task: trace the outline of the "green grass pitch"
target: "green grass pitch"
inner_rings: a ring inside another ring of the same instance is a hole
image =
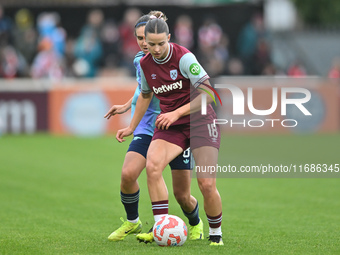
[[[0,136],[0,254],[159,254],[163,252],[170,254],[340,254],[340,178],[219,178],[217,182],[223,205],[223,247],[208,247],[208,240],[196,241],[188,241],[181,247],[158,247],[155,243],[151,244],[138,243],[134,236],[129,236],[123,241],[114,243],[107,240],[107,236],[121,224],[119,217],[125,217],[124,209],[120,202],[119,189],[121,167],[128,143],[120,144],[111,136],[95,138],[58,137],[41,134],[30,136]],[[301,163],[324,163],[331,164],[340,163],[339,150],[340,134],[326,134],[324,135],[296,135],[228,136],[224,137],[220,156],[236,165],[240,164],[249,165],[264,163],[282,164]],[[153,223],[153,218],[146,183],[146,176],[144,172],[139,181],[141,187],[140,210],[140,217],[143,223],[143,230],[147,231]],[[169,190],[169,213],[177,215],[186,220],[172,195],[170,170],[166,169],[164,174]],[[192,193],[200,202],[200,213],[205,225],[205,235],[208,236],[208,226],[204,212],[202,197],[198,189],[196,179],[192,179]]]

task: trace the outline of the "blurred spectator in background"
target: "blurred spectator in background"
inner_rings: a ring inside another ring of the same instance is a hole
[[[77,39],[75,43],[74,50],[74,55],[76,59],[73,66],[75,73],[78,77],[84,77],[91,78],[96,76],[102,55],[102,46],[99,37],[94,29],[84,29],[81,34]]]
[[[229,58],[229,38],[224,32],[218,44],[216,45],[215,50],[215,55],[221,64],[222,69],[223,68],[219,73],[220,74],[225,74],[226,72],[226,63],[228,62]]]
[[[215,77],[225,72],[225,63],[227,62],[229,54],[228,51],[228,47],[229,41],[227,35],[224,34],[220,26],[216,22],[213,18],[210,17],[205,19],[203,25],[199,28],[198,33],[198,44],[199,48],[198,50],[197,57],[200,62],[204,63],[206,71],[211,77]]]
[[[275,65],[271,62],[268,62],[263,68],[261,74],[261,75],[270,76],[276,75],[279,74],[284,75],[284,73],[280,73],[277,69]]]
[[[219,44],[221,40],[223,32],[222,33],[222,28],[216,22],[214,18],[209,17],[204,20],[204,21],[203,25],[199,28],[198,33],[198,43],[200,48],[211,47],[213,47]]]
[[[55,14],[56,26],[53,32],[52,36],[52,40],[55,52],[58,54],[61,54],[59,55],[64,56],[65,52],[66,42],[67,38],[67,34],[66,30],[62,27],[61,20],[59,14]]]
[[[114,20],[113,19],[109,19],[106,23],[105,21],[100,37],[102,42],[103,48],[103,64],[104,66],[109,68],[113,67],[117,67],[119,63],[119,41],[120,37],[118,28]]]
[[[287,75],[291,77],[305,77],[307,75],[305,67],[302,64],[299,60],[295,60],[297,61],[292,62],[290,66],[289,66],[287,71]]]
[[[34,27],[34,19],[32,13],[27,9],[21,9],[15,13],[15,26],[13,30],[13,43],[15,47],[24,57],[29,65],[31,65],[37,49],[37,33]]]
[[[333,61],[332,66],[328,73],[328,78],[340,79],[340,57],[335,57]]]
[[[128,69],[131,76],[135,76],[135,68],[133,64],[134,56],[135,58],[136,53],[140,50],[138,44],[136,44],[135,32],[134,27],[137,21],[142,14],[140,10],[135,8],[128,8],[124,14],[123,22],[119,26],[119,30],[121,42],[120,48],[121,50],[121,66]]]
[[[31,74],[32,78],[47,78],[52,80],[57,81],[62,79],[64,74],[63,71],[63,59],[59,54],[55,52],[51,38],[45,37],[39,42],[38,49],[39,51],[34,60],[31,69]]]
[[[253,70],[252,74],[257,75],[262,75],[264,71],[265,67],[267,67],[268,64],[271,63],[271,58],[270,49],[268,44],[267,41],[262,38],[260,38],[257,42],[256,49],[252,60],[254,64]]]
[[[237,58],[232,58],[228,61],[227,66],[227,74],[233,76],[239,76],[244,74],[244,69],[243,64],[241,60]]]
[[[251,20],[241,31],[238,37],[237,42],[237,47],[238,53],[243,63],[245,70],[245,74],[249,74],[251,75],[255,74],[254,67],[255,69],[256,64],[254,61],[254,56],[256,52],[259,40],[268,40],[268,34],[264,26],[262,14],[257,13],[253,15]]]
[[[4,8],[3,8],[0,3],[0,47],[3,46],[5,46],[9,44],[11,39],[10,37],[11,37],[12,22],[10,18],[6,16],[5,17]]]
[[[103,48],[101,40],[101,35],[103,30],[104,24],[104,12],[100,9],[91,9],[88,13],[86,23],[81,29],[79,37],[76,39],[74,47],[74,55],[75,59],[73,64],[73,68],[74,74],[78,77],[86,77],[91,78],[96,76],[99,68],[103,64],[102,60],[103,54]]]
[[[185,47],[191,51],[193,50],[194,42],[194,36],[191,17],[187,15],[182,15],[177,18],[176,23],[174,27],[174,30],[175,42],[180,45]]]
[[[58,13],[54,12],[43,12],[38,16],[37,21],[37,26],[39,34],[40,39],[47,38],[49,38],[52,43],[55,53],[60,55],[60,57],[64,55],[66,39],[66,33],[65,29],[62,28],[60,24],[60,17]]]
[[[75,77],[77,76],[74,68],[74,63],[76,62],[76,58],[74,54],[75,42],[76,41],[72,38],[67,38],[66,42],[65,51],[64,61],[65,65],[64,76],[67,77]]]
[[[28,75],[28,68],[29,68],[25,59],[20,52],[16,50],[13,46],[9,45],[0,48],[0,77],[3,77],[8,79],[13,78],[20,77],[24,77]]]
[[[100,34],[101,34],[104,23],[104,15],[102,10],[98,9],[93,9],[88,12],[86,24],[81,28],[81,30],[80,34],[85,34],[89,29],[93,36],[93,37],[98,38],[100,38]]]

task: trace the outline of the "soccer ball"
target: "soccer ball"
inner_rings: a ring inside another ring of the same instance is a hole
[[[174,215],[168,215],[164,216],[154,224],[153,229],[153,236],[156,243],[160,246],[180,246],[184,244],[187,238],[187,228],[185,222],[180,218]]]

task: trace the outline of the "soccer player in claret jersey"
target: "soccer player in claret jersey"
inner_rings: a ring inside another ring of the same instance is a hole
[[[166,212],[158,213],[157,204],[167,205],[168,198],[167,189],[162,176],[162,172],[168,163],[182,153],[190,145],[196,165],[206,169],[210,166],[216,166],[217,162],[220,143],[220,134],[218,126],[215,128],[213,138],[209,132],[216,115],[210,104],[214,100],[207,96],[207,115],[201,115],[201,109],[202,93],[214,93],[209,88],[210,84],[208,75],[190,51],[174,43],[169,43],[170,37],[168,25],[162,19],[152,19],[146,24],[145,31],[146,42],[150,53],[141,59],[141,84],[142,92],[137,101],[136,110],[129,126],[118,131],[116,137],[119,142],[123,142],[125,137],[132,134],[146,110],[154,94],[160,101],[161,114],[157,117],[155,132],[148,150],[146,167],[148,188],[153,208],[154,217],[156,222]],[[209,178],[201,173],[197,173],[197,181],[204,198],[204,207],[209,224],[209,235],[210,245],[223,245],[221,228],[222,216],[222,205],[220,196],[216,186],[216,179],[214,173]]]
[[[123,240],[127,235],[141,232],[142,223],[139,218],[138,208],[139,196],[140,193],[137,179],[146,165],[146,155],[155,127],[155,121],[160,112],[159,101],[156,97],[152,97],[151,101],[141,121],[134,131],[134,137],[126,154],[122,169],[121,182],[121,190],[120,194],[127,216],[127,222],[122,219],[123,223],[122,226],[109,235],[108,240],[115,241]],[[197,200],[190,194],[190,186],[191,180],[190,176],[191,162],[191,155],[190,148],[187,147],[185,151],[173,160],[170,164],[173,181],[173,189],[175,197],[189,221],[189,240],[203,239],[203,223],[199,217],[199,209]],[[141,50],[136,56],[134,60],[138,85],[134,95],[125,105],[114,105],[104,117],[108,119],[116,114],[122,114],[131,108],[131,113],[133,116],[136,109],[136,102],[141,90],[140,59],[148,53],[148,49],[145,40],[144,32],[145,26],[150,17],[157,17],[166,20],[165,15],[159,11],[153,11],[146,15],[142,16],[137,22],[135,26],[135,35]],[[160,214],[168,210],[168,200],[155,205],[159,210]],[[140,241],[147,242],[153,242],[153,237],[150,233],[146,234],[142,234]]]

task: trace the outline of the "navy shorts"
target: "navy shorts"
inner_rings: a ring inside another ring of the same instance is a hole
[[[146,159],[147,151],[152,140],[152,136],[143,134],[137,134],[139,135],[135,135],[132,141],[129,146],[128,151],[132,151],[136,152],[140,154]],[[183,153],[179,155],[173,160],[169,163],[169,165],[172,170],[176,170],[193,169],[193,158],[191,153],[190,148],[187,148]]]

